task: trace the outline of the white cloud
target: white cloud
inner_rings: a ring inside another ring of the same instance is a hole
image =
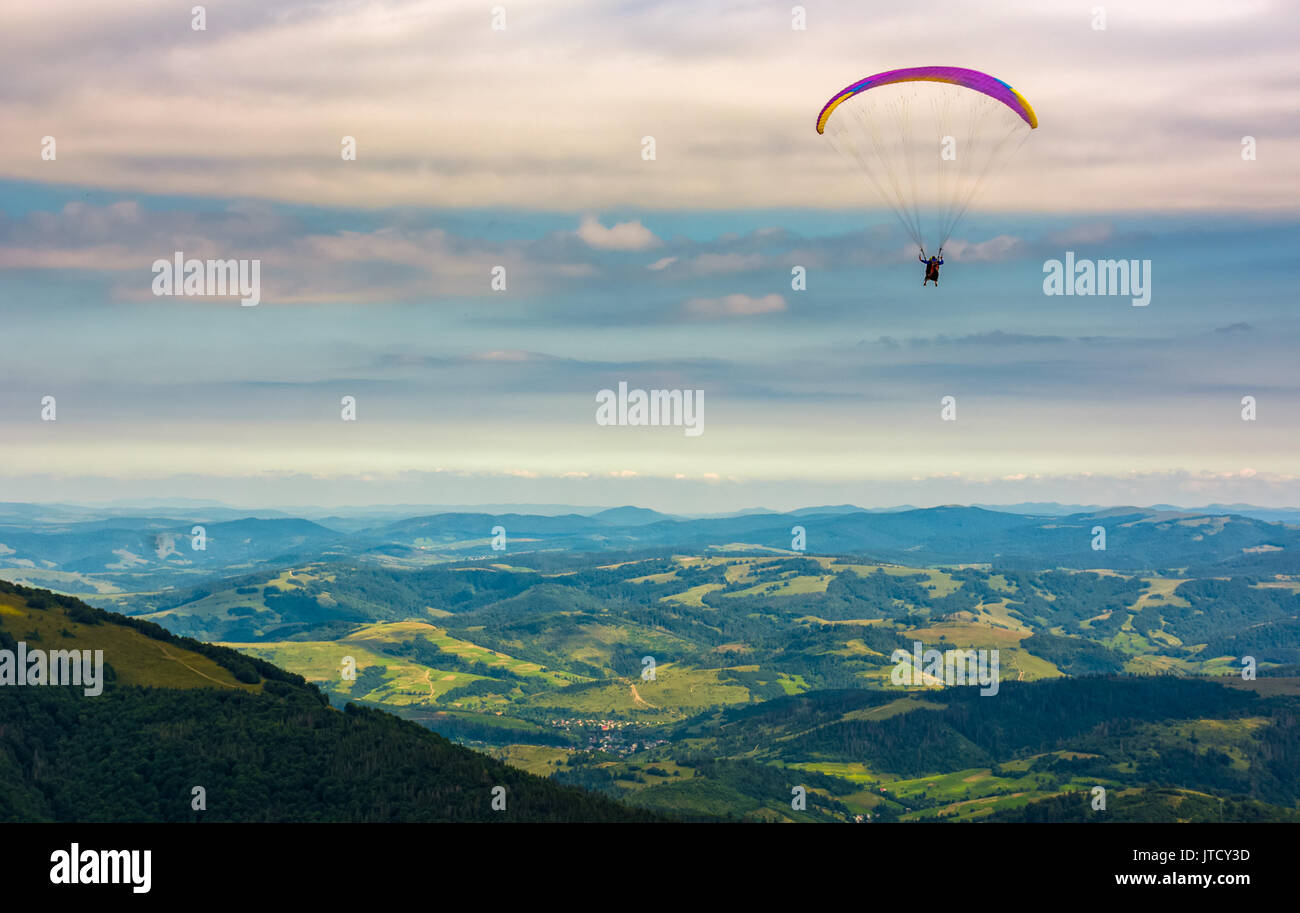
[[[590,247],[602,250],[633,251],[649,249],[661,245],[661,241],[639,221],[617,223],[607,229],[593,216],[585,216],[576,233]]]

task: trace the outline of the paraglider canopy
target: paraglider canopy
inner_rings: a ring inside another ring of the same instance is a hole
[[[1011,158],[1038,124],[1038,117],[1025,97],[1005,82],[981,71],[949,66],[927,66],[884,71],[852,83],[833,95],[817,115],[817,133],[826,135],[834,147],[855,163],[879,198],[894,213],[919,248],[931,251],[941,249],[990,176]]]

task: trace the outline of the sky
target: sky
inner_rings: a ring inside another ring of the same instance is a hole
[[[0,5],[0,501],[189,497],[253,506],[407,503],[626,503],[689,512],[838,503],[886,506],[905,503],[1300,504],[1300,418],[1295,277],[1300,237],[1300,18],[1283,2],[933,3],[906,9],[847,2],[804,3],[804,30],[785,2],[210,3],[200,31],[187,3],[75,2]],[[874,71],[938,63],[982,69],[1017,87],[1033,104],[1041,125],[979,198],[946,246],[942,286],[921,288],[914,246],[859,174],[814,131],[816,113],[838,89]],[[623,381],[631,388],[702,391],[704,432],[597,424],[596,394]],[[260,261],[260,303],[245,308],[232,296],[155,296],[153,262],[184,257]],[[1150,298],[1045,295],[1045,267],[1067,256],[1149,262]],[[1243,421],[1243,397],[1254,397],[1255,420]]]

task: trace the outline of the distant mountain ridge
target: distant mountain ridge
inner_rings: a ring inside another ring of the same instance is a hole
[[[253,518],[265,519],[304,518],[329,526],[326,518],[355,522],[358,518],[388,518],[389,522],[421,516],[464,513],[477,514],[547,516],[575,515],[588,517],[629,508],[644,512],[652,509],[638,506],[511,503],[507,504],[380,504],[325,507],[320,505],[245,507],[207,499],[162,498],[132,499],[93,503],[0,501],[0,522],[63,522],[124,517],[193,518],[197,520]],[[716,519],[755,514],[800,515],[859,512],[870,513],[895,513],[923,509],[911,504],[864,506],[846,503],[838,505],[812,505],[784,510],[762,507],[753,507],[701,513],[690,511],[675,512],[654,510],[659,516],[682,519]],[[1300,506],[1266,507],[1242,502],[1186,506],[1158,503],[1137,508],[1198,514],[1235,514],[1244,516],[1300,519]],[[1045,501],[1002,504],[973,502],[964,506],[1000,512],[1036,515],[1072,515],[1108,509],[1106,505]]]
[[[847,505],[691,519],[626,505],[588,515],[445,513],[404,518],[344,531],[302,518],[242,518],[208,523],[156,516],[121,516],[75,521],[15,521],[11,519],[0,522],[0,568],[8,578],[61,588],[57,574],[103,575],[110,579],[160,573],[184,576],[224,569],[238,570],[349,556],[413,565],[534,550],[597,551],[688,549],[695,551],[745,548],[792,553],[796,526],[803,529],[809,554],[858,554],[913,563],[1028,563],[1036,566],[1142,568],[1223,565],[1238,569],[1292,564],[1300,544],[1300,527],[1233,513],[1203,513],[1135,507],[1112,507],[1068,515],[1032,514],[957,505],[873,513]],[[497,528],[505,531],[505,549],[494,549],[494,543]],[[1097,528],[1105,529],[1105,549],[1095,548]]]

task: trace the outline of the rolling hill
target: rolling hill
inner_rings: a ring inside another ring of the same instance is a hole
[[[909,564],[990,563],[1033,570],[1100,567],[1131,571],[1190,567],[1205,575],[1217,567],[1236,574],[1294,566],[1300,545],[1300,528],[1239,514],[1124,508],[1041,515],[960,506],[868,512],[848,505],[695,519],[673,517],[634,507],[620,507],[588,515],[453,513],[408,517],[359,528],[353,519],[336,529],[307,519],[246,517],[236,520],[193,520],[133,515],[84,519],[66,511],[18,510],[13,504],[0,518],[0,573],[20,582],[87,596],[191,587],[211,574],[230,575],[309,562],[352,559],[381,566],[416,568],[447,561],[546,552],[613,553],[750,551],[790,555],[794,526],[804,528],[808,554],[856,555],[868,560]],[[191,532],[195,524],[205,527],[205,548],[192,549]],[[505,529],[505,549],[493,548],[493,529]],[[1096,549],[1098,528],[1105,530],[1105,550]]]
[[[432,731],[554,782],[594,790],[654,814],[763,821],[999,820],[1079,811],[1065,805],[1099,784],[1118,791],[1132,817],[1204,816],[1206,807],[1245,820],[1288,820],[1298,800],[1282,783],[1295,771],[1293,673],[1300,664],[1300,575],[1293,527],[1235,515],[1123,508],[1043,515],[957,507],[870,512],[846,505],[687,520],[627,506],[589,515],[437,514],[337,532],[320,524],[272,518],[213,525],[225,546],[244,536],[229,565],[170,566],[166,555],[123,569],[75,571],[25,558],[0,574],[88,589],[86,601],[127,613],[113,622],[127,632],[149,632],[130,662],[137,676],[113,687],[155,685],[191,674],[161,653],[187,650],[207,660],[203,699],[269,701],[278,666],[314,705],[311,720],[402,718],[408,734]],[[970,703],[952,683],[897,684],[894,655],[924,648],[986,650],[1000,657],[998,700]],[[63,517],[41,524],[39,544],[75,536],[152,536],[174,520]],[[1044,704],[1070,709],[1080,727],[1059,730],[1038,712]],[[82,636],[60,618],[55,629],[25,615],[39,637]],[[789,550],[792,526],[807,531],[808,552]],[[794,809],[787,794],[795,785],[807,788],[809,805]],[[507,548],[491,550],[493,525],[507,528]],[[1241,682],[1243,662],[1257,666],[1259,681]],[[1106,531],[1106,549],[1093,549],[1098,525]]]
[[[0,582],[0,649],[15,650],[20,641],[33,650],[104,650],[108,680],[100,696],[86,696],[81,689],[48,685],[0,687],[0,821],[52,821],[649,821],[656,817],[532,775],[452,743],[423,728],[379,711],[351,706],[343,711],[331,708],[324,696],[300,677],[234,651],[174,636],[154,624],[96,610],[74,599]],[[492,809],[493,787],[504,788],[505,810]],[[206,809],[196,810],[195,788],[202,788]]]

